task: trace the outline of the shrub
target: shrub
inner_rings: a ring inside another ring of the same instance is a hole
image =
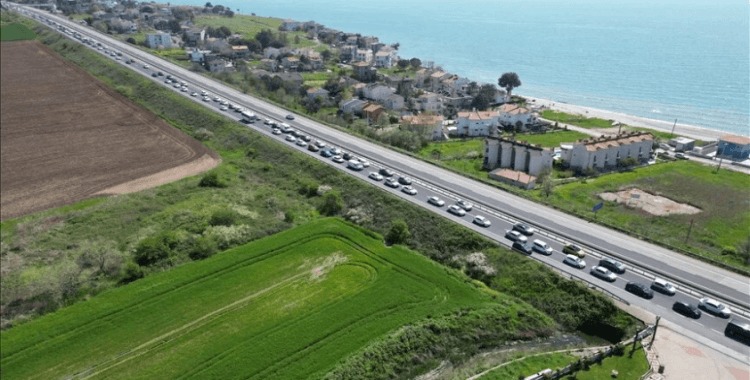
[[[232,226],[235,222],[238,216],[238,215],[234,210],[228,209],[222,209],[213,213],[209,221],[209,225],[214,226]]]
[[[152,265],[171,256],[174,248],[178,245],[179,239],[174,231],[167,231],[155,236],[150,237],[143,240],[137,245],[134,257],[136,263],[141,266],[147,266]]]
[[[129,283],[144,277],[144,271],[139,265],[131,261],[126,265],[121,282],[125,284]]]
[[[404,244],[409,240],[410,234],[407,223],[402,220],[396,220],[391,223],[391,226],[386,236],[386,241],[389,245],[398,244]]]
[[[342,210],[343,206],[343,199],[338,191],[328,191],[323,197],[323,203],[319,207],[319,212],[323,215],[330,216],[334,215],[338,213]]]
[[[199,187],[207,187],[224,188],[228,185],[220,179],[217,172],[213,171],[204,175],[199,183]]]
[[[209,140],[214,136],[213,132],[210,131],[205,128],[199,128],[195,133],[197,139],[203,141]]]
[[[318,195],[318,191],[319,185],[317,182],[313,181],[309,181],[302,184],[299,190],[300,194],[305,195],[309,197],[312,197]]]
[[[217,244],[214,240],[209,237],[201,236],[195,240],[189,252],[189,257],[193,260],[200,260],[205,259],[215,254],[218,250]]]

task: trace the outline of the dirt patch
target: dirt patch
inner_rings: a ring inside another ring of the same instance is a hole
[[[613,201],[644,210],[650,214],[660,216],[665,216],[677,214],[696,214],[702,211],[694,206],[676,202],[668,198],[651,194],[640,189],[635,188],[620,191],[616,193],[603,193],[599,194],[600,198],[609,201]]]
[[[138,191],[210,169],[221,161],[218,155],[147,110],[143,109],[37,41],[20,41],[0,44],[1,69],[0,73],[2,104],[0,115],[0,177],[0,193],[0,219],[4,220],[98,196]]]

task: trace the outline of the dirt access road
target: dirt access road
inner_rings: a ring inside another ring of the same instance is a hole
[[[218,155],[158,117],[137,105],[36,41],[20,41],[0,43],[0,95],[1,99],[0,124],[0,219],[4,220],[98,196],[134,192],[205,171],[221,163]]]

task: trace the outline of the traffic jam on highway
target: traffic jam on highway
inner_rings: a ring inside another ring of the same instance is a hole
[[[647,301],[638,303],[659,316],[668,310],[693,323],[696,330],[705,328],[750,345],[750,323],[744,310],[705,296],[688,286],[654,275],[648,270],[631,263],[626,265],[615,258],[571,241],[551,231],[544,231],[492,207],[465,199],[430,183],[408,175],[369,159],[351,149],[335,146],[296,125],[294,114],[285,115],[285,120],[258,114],[242,105],[240,100],[196,87],[162,68],[152,67],[156,63],[139,62],[93,38],[67,28],[48,18],[34,14],[33,17],[52,26],[59,31],[101,53],[197,102],[217,109],[233,119],[269,137],[282,141],[308,155],[337,167],[392,194],[433,210],[508,246],[515,251],[543,262],[566,275],[586,281],[622,301],[629,302],[648,300],[655,305],[649,308]],[[623,295],[623,289],[631,296]]]

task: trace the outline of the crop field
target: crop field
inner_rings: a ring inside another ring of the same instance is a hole
[[[4,41],[27,40],[35,38],[37,36],[29,29],[25,25],[19,24],[13,24],[0,27],[0,40]]]
[[[143,109],[36,41],[2,43],[1,58],[2,101],[0,143],[2,180],[0,187],[2,194],[0,217],[4,220],[98,196],[135,191],[204,171],[219,163],[218,155],[147,110]]]
[[[495,314],[504,315],[504,329],[512,330],[523,327],[549,328],[553,326],[550,319],[528,305],[515,301],[400,246],[385,247],[380,237],[335,219],[323,219],[228,251],[201,262],[195,262],[102,294],[94,299],[67,308],[2,333],[2,371],[4,379],[53,379],[60,378],[125,379],[253,379],[264,378],[297,379],[322,377],[339,361],[362,348],[370,341],[411,322],[442,315],[459,309],[493,307]]]

